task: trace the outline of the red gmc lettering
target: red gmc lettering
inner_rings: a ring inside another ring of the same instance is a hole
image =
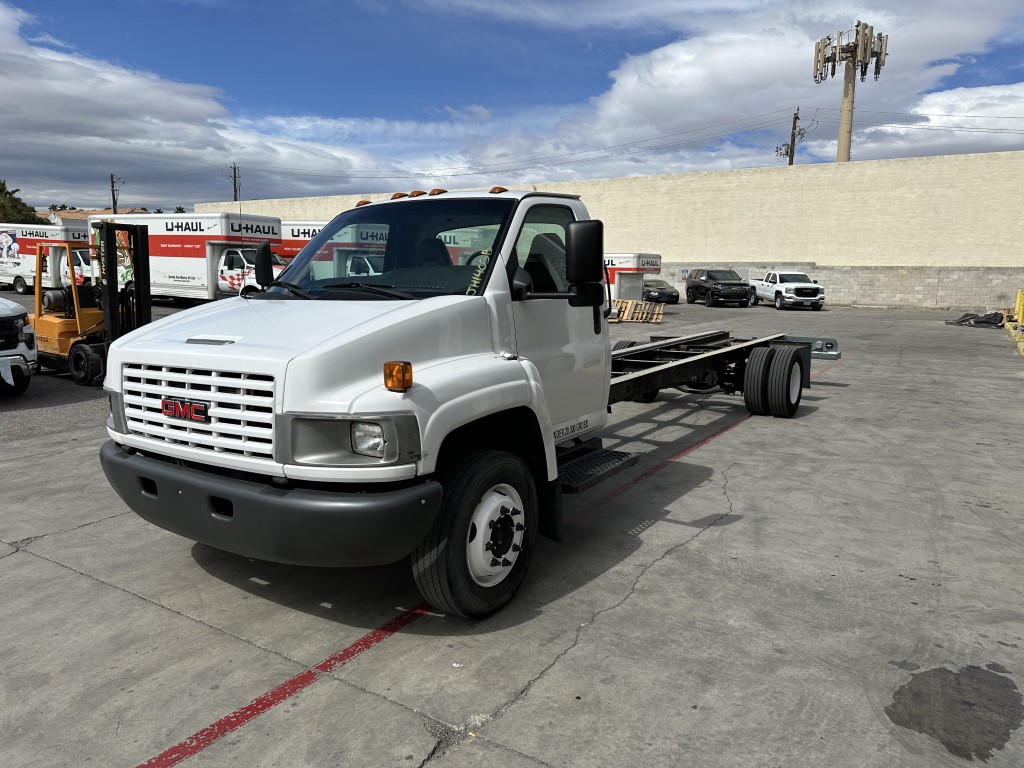
[[[191,403],[172,400],[163,400],[161,406],[161,411],[164,416],[180,419],[195,421],[205,421],[206,415],[206,408],[205,404],[199,403]]]

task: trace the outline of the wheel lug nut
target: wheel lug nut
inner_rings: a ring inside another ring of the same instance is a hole
[[[521,551],[521,547],[517,544],[512,544],[511,549],[514,552],[519,552]]]
[[[492,558],[490,561],[490,566],[492,567],[496,567],[502,564],[503,563],[496,558]]]
[[[515,529],[517,531],[521,531],[525,530],[525,526],[521,523],[517,523]]]
[[[508,558],[503,558],[501,561],[501,565],[505,567],[508,567],[512,565],[512,562],[507,559]]]

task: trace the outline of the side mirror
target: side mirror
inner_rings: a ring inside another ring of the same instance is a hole
[[[818,283],[818,281],[816,280],[812,280],[813,283],[817,285]]]
[[[603,223],[599,220],[569,222],[566,231],[566,277],[572,286],[581,286],[585,284],[599,284],[603,277]]]
[[[528,293],[532,288],[532,277],[527,271],[521,268],[517,268],[513,274],[511,284],[511,293],[513,301],[520,301],[525,299]]]
[[[269,241],[263,240],[257,247],[255,263],[255,278],[257,283],[262,287],[266,288],[274,279],[272,261],[272,251]]]

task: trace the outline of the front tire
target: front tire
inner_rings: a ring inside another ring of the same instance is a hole
[[[714,300],[712,294],[710,290],[705,292],[704,298],[704,302],[707,307],[712,307],[714,304]]]
[[[28,287],[26,282],[21,276],[15,276],[13,283],[13,287],[15,291],[19,295],[24,295],[28,293]]]
[[[693,304],[696,302],[696,298],[692,290],[687,290],[685,294],[687,304]]]
[[[413,575],[421,595],[434,607],[447,613],[471,619],[482,619],[492,614],[509,602],[523,581],[534,551],[538,519],[537,495],[532,475],[525,462],[513,454],[495,450],[480,450],[458,458],[439,473],[444,492],[442,507],[431,529],[412,554]]]
[[[13,396],[17,396],[23,394],[28,388],[31,379],[31,375],[25,375],[20,368],[12,368],[13,386],[0,379],[0,397]]]
[[[749,302],[751,306],[757,306],[760,300],[756,293],[753,293],[750,297]]]
[[[780,310],[784,309],[785,305],[781,294],[776,294],[775,296],[774,305],[776,310]]]
[[[78,384],[84,386],[91,386],[97,383],[102,379],[103,370],[103,360],[92,349],[87,343],[79,343],[71,348],[68,357],[68,369],[72,379]]]

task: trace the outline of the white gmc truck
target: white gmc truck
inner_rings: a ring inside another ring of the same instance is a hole
[[[741,342],[721,330],[610,349],[601,221],[591,220],[577,196],[495,189],[483,193],[414,192],[347,210],[323,228],[275,280],[268,245],[261,245],[256,270],[263,292],[197,307],[147,325],[112,343],[105,382],[111,411],[100,459],[109,481],[128,506],[148,521],[184,537],[248,557],[310,566],[369,566],[409,558],[421,594],[439,610],[469,618],[487,617],[511,599],[526,574],[538,533],[561,539],[561,494],[579,492],[638,460],[631,454],[603,449],[597,436],[616,400],[649,400],[669,386],[742,393],[748,411],[782,417],[792,416],[808,383],[811,356],[838,358],[835,340],[796,339],[780,334]],[[377,230],[386,244],[380,274],[352,275],[346,262],[359,230]]]
[[[772,303],[779,310],[793,306],[809,306],[814,310],[820,310],[825,302],[825,289],[807,275],[800,272],[774,270],[766,273],[763,279],[750,279],[751,293],[750,304],[755,306],[761,301]]]

